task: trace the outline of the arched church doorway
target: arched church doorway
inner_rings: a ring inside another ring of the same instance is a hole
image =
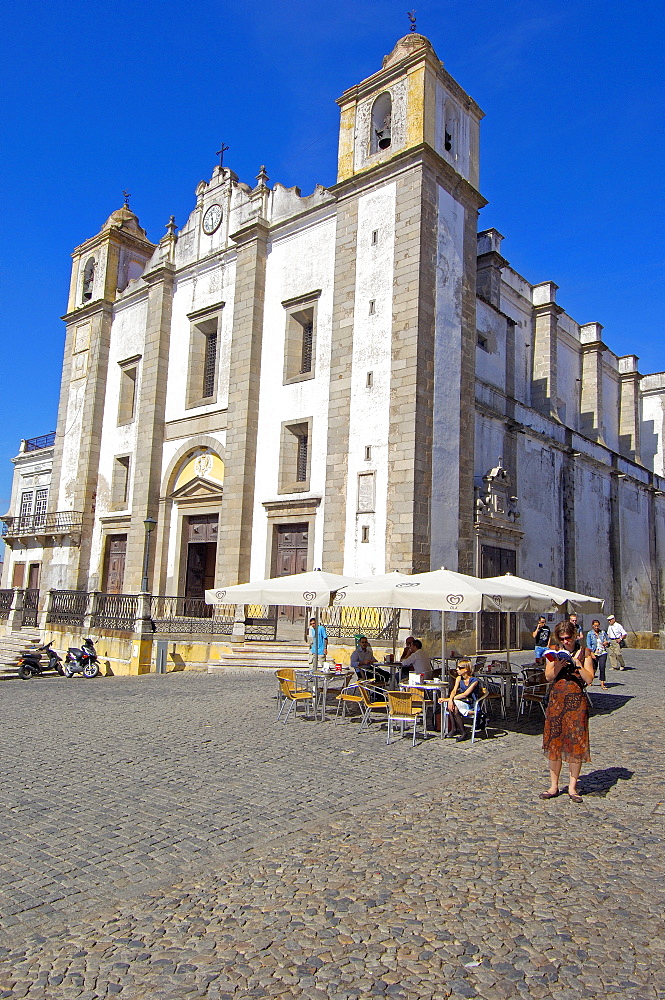
[[[215,572],[216,564],[219,514],[194,514],[186,517],[186,529],[184,533],[185,550],[185,598],[203,598],[207,589],[213,589],[215,585]]]

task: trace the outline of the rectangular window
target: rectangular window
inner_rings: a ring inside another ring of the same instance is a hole
[[[44,525],[46,520],[46,516],[48,496],[48,489],[36,489],[35,497],[34,516],[35,526],[40,527]]]
[[[286,311],[285,354],[283,380],[285,384],[314,377],[316,357],[317,301],[321,293],[319,289],[307,295],[281,302]]]
[[[374,299],[370,299],[372,300],[369,300],[369,314],[371,315],[375,315],[376,309],[376,303]]]
[[[371,245],[375,246],[376,245],[378,244],[379,236],[379,231],[377,230],[373,230],[371,236]]]
[[[282,428],[280,454],[279,483],[279,493],[301,492],[309,489],[310,470],[311,460],[311,418],[295,423],[283,423]]]
[[[136,395],[136,385],[137,381],[138,367],[136,363],[137,359],[135,358],[120,363],[120,384],[118,414],[118,425],[129,423],[133,420],[135,415]]]
[[[210,310],[189,314],[191,324],[186,406],[188,408],[209,404],[215,401],[218,392],[219,340],[220,319],[218,306],[214,315],[210,315]]]
[[[31,516],[33,508],[34,491],[24,491],[21,496],[20,513],[20,518],[27,518]]]
[[[306,481],[308,477],[308,436],[305,432],[298,436],[297,469],[296,482],[301,483]]]
[[[205,350],[203,376],[203,390],[202,394],[203,398],[209,398],[214,396],[216,385],[217,340],[217,331],[206,334],[205,340]]]
[[[371,459],[371,446],[365,446],[365,461],[370,461]]]
[[[112,477],[111,496],[111,504],[110,509],[115,510],[125,510],[127,507],[129,492],[130,456],[120,456],[115,458]]]
[[[365,525],[361,527],[361,543],[368,543],[369,539],[370,531],[369,526]]]
[[[373,386],[373,372],[369,371],[366,376],[366,387],[370,388],[371,387]]]

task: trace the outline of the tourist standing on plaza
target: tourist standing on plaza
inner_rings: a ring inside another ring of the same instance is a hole
[[[548,625],[544,616],[540,616],[537,624],[532,634],[535,641],[534,654],[535,659],[539,659],[543,657],[545,651],[549,644],[551,634],[551,630]]]
[[[607,632],[601,629],[599,620],[593,620],[591,630],[587,633],[586,642],[587,647],[596,661],[602,689],[606,691],[606,668],[608,639]]]
[[[576,633],[576,638],[580,643],[583,641],[584,637],[583,629],[582,628],[578,621],[578,617],[577,613],[572,612],[568,617],[568,623],[572,626]]]
[[[555,627],[551,647],[544,654],[546,659],[545,676],[550,685],[543,739],[543,750],[549,761],[550,777],[550,788],[540,794],[540,799],[550,799],[559,795],[559,778],[563,760],[568,763],[569,775],[568,793],[572,802],[579,803],[583,801],[576,789],[582,763],[590,760],[588,721],[589,713],[585,687],[593,681],[594,673],[593,658],[583,645],[576,649],[577,641],[575,626],[568,621],[558,623]]]
[[[310,642],[309,659],[310,666],[315,666],[317,661],[317,652],[319,664],[323,662],[327,654],[328,644],[328,639],[327,632],[323,624],[319,622],[318,629],[318,637],[317,633],[316,618],[310,618],[309,638]]]
[[[611,670],[625,670],[625,664],[622,652],[622,644],[627,634],[622,625],[618,622],[612,613],[608,617],[608,626],[607,633],[609,641],[608,652]]]

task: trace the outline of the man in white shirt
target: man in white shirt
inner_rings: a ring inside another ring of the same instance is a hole
[[[432,670],[429,656],[423,651],[421,640],[415,639],[413,643],[414,650],[410,655],[401,660],[402,670],[403,675],[407,672],[419,673],[423,675],[423,679],[428,680],[432,679]]]
[[[608,649],[608,656],[610,663],[610,668],[614,670],[626,670],[620,643],[627,634],[622,625],[618,622],[612,613],[608,617],[608,623],[607,634],[609,642]]]

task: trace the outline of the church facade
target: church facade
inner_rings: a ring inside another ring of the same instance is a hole
[[[61,393],[48,504],[49,515],[70,512],[79,530],[52,534],[42,545],[41,588],[131,594],[142,587],[146,518],[155,519],[147,574],[151,593],[200,597],[206,588],[315,568],[355,575],[445,567],[484,576],[505,571],[604,597],[626,629],[645,645],[659,645],[665,618],[665,475],[663,446],[665,374],[641,376],[636,356],[617,357],[605,342],[599,322],[576,323],[558,304],[554,281],[532,284],[509,267],[496,229],[478,233],[480,108],[448,74],[426,38],[413,33],[400,40],[379,71],[342,94],[337,184],[306,196],[271,181],[262,167],[253,187],[221,165],[196,190],[196,204],[179,232],[172,220],[159,244],[152,243],[127,205],[112,214],[99,233],[74,250]],[[499,641],[488,621],[485,646]],[[469,620],[458,627],[474,631],[480,624]]]

